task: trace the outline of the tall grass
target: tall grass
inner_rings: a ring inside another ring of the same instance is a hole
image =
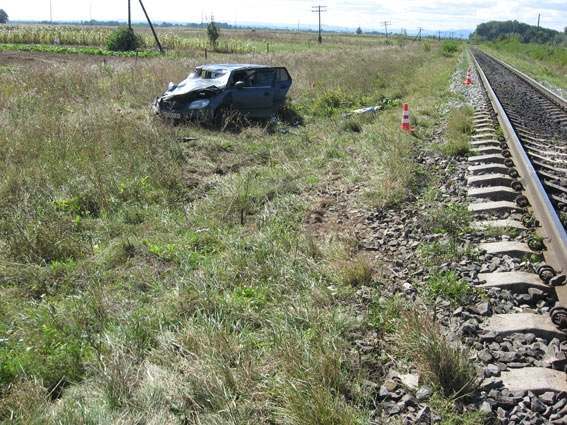
[[[449,112],[447,122],[447,129],[445,133],[445,140],[441,147],[442,152],[450,156],[462,156],[467,154],[470,150],[470,138],[474,131],[473,122],[473,111],[471,107],[467,106],[463,106],[452,110]]]
[[[474,366],[469,359],[469,354],[465,348],[449,342],[437,323],[433,322],[431,317],[426,314],[411,311],[405,312],[399,330],[398,345],[402,353],[409,354],[424,378],[434,385],[448,398],[465,398],[473,394],[477,388],[478,384],[477,374]]]
[[[444,93],[454,60],[410,45],[402,52],[400,47],[369,47],[361,51],[327,51],[323,54],[302,53],[260,57],[287,66],[295,80],[291,105],[305,111],[306,126],[271,133],[253,126],[236,133],[221,133],[194,126],[170,126],[149,115],[148,104],[170,81],[184,78],[197,61],[158,59],[104,63],[81,59],[68,63],[12,65],[0,74],[0,176],[0,333],[0,419],[31,423],[193,422],[198,423],[362,423],[369,417],[370,394],[360,390],[370,371],[352,356],[351,334],[362,325],[352,305],[357,286],[371,283],[371,265],[350,259],[340,267],[325,240],[317,250],[304,222],[318,191],[332,186],[342,191],[355,183],[374,193],[374,202],[386,204],[412,194],[408,170],[416,168],[411,145],[427,137],[427,128],[413,136],[398,136],[399,110],[393,106],[361,124],[361,133],[345,132],[338,115],[350,107],[341,107],[329,117],[312,108],[312,98],[332,90],[347,92],[358,102],[364,97],[410,98],[420,121],[427,125]],[[362,80],[354,59],[361,61],[371,74]],[[245,61],[249,56],[234,56],[234,61]],[[381,188],[397,186],[395,193]],[[405,175],[407,180],[387,182]]]

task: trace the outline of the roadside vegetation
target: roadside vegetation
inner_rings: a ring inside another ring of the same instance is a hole
[[[0,52],[27,52],[38,53],[61,54],[81,55],[119,57],[137,57],[141,58],[156,57],[160,55],[157,51],[146,50],[138,51],[115,51],[102,48],[86,47],[77,47],[50,45],[18,44],[0,44]]]
[[[449,343],[438,324],[425,312],[403,312],[400,324],[398,347],[404,353],[409,356],[426,379],[439,389],[444,396],[450,399],[466,398],[473,395],[478,385],[477,374],[473,363],[469,360],[470,355],[464,347]]]
[[[447,128],[445,135],[445,142],[441,148],[444,153],[450,156],[463,156],[468,154],[470,150],[470,146],[469,144],[471,137],[474,133],[473,118],[473,109],[468,106],[462,106],[451,110],[448,115]]]
[[[23,424],[130,423],[212,423],[363,424],[370,417],[375,395],[367,380],[380,381],[381,342],[373,357],[360,362],[351,335],[375,330],[382,335],[394,333],[400,302],[395,297],[379,304],[366,315],[354,301],[360,285],[378,286],[379,267],[360,254],[357,243],[331,231],[323,237],[310,231],[305,218],[326,190],[346,191],[354,185],[362,187],[355,203],[380,207],[393,206],[413,196],[427,174],[415,159],[416,148],[431,136],[440,118],[439,106],[449,98],[448,83],[457,58],[436,43],[383,46],[361,43],[358,47],[266,55],[253,60],[285,65],[295,79],[289,107],[303,116],[305,126],[249,126],[237,132],[218,132],[191,125],[173,127],[152,117],[147,109],[152,96],[161,92],[170,80],[181,81],[198,62],[169,58],[94,64],[78,56],[75,63],[2,67],[0,73],[0,151],[0,285],[0,420]],[[443,352],[453,377],[432,369],[435,357],[418,359],[429,379],[439,387],[441,401],[465,394],[454,390],[470,378],[459,348],[449,352],[434,326],[430,348],[415,340],[407,341],[426,355]],[[410,102],[415,132],[410,136],[399,131],[400,102]],[[378,114],[355,118],[342,116],[357,106],[382,106]],[[407,318],[404,322],[415,335],[422,325]],[[431,224],[436,228],[449,228],[453,224],[449,218]],[[231,62],[250,62],[250,56],[232,55]],[[465,220],[460,211],[447,211],[447,217]],[[213,53],[210,62],[227,61],[224,55]]]
[[[379,45],[391,45],[403,46],[411,41],[400,37],[384,38],[368,35],[324,34],[324,44],[318,45],[315,35],[301,32],[283,31],[267,31],[247,29],[222,31],[222,37],[217,38],[215,49],[218,53],[262,55],[266,53],[294,53],[317,49],[314,51],[331,51],[339,48],[356,50],[360,48],[368,48]],[[3,25],[0,29],[0,43],[11,45],[32,45],[106,49],[108,40],[115,28],[111,26],[89,26],[85,27],[74,25],[63,26],[39,25]],[[211,46],[208,29],[159,27],[157,31],[162,45],[168,54],[187,57],[204,56],[205,50],[210,50]],[[147,51],[154,51],[155,41],[148,27],[134,27],[136,34],[140,36]],[[215,22],[215,26],[219,32],[221,26]]]
[[[109,51],[135,51],[143,47],[144,47],[144,41],[142,37],[134,32],[133,28],[122,27],[114,30],[108,37],[106,46]]]
[[[559,45],[528,43],[521,43],[516,39],[512,38],[495,42],[481,44],[483,49],[522,71],[539,81],[547,83],[563,90],[567,90],[567,44]]]

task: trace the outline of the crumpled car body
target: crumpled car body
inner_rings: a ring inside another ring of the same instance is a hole
[[[170,83],[168,89],[160,96],[155,99],[152,106],[154,112],[162,117],[175,120],[192,119],[213,119],[224,111],[235,110],[250,118],[268,118],[281,109],[285,102],[287,94],[292,84],[292,79],[286,68],[261,65],[241,64],[200,65],[183,81],[178,84]]]

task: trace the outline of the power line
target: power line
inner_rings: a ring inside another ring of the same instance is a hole
[[[317,6],[312,6],[312,12],[314,13],[318,13],[318,41],[321,45],[322,41],[321,22],[321,13],[323,13],[327,11],[327,6],[319,5],[315,5]]]

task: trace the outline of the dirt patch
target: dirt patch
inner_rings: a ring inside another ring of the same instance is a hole
[[[308,233],[319,238],[323,238],[327,235],[332,234],[344,235],[359,240],[363,239],[362,234],[368,230],[365,225],[364,220],[367,214],[363,209],[353,207],[361,189],[359,186],[336,189],[328,188],[318,192],[315,196],[313,202],[315,207],[309,211],[304,222],[306,229]]]
[[[77,63],[88,64],[119,63],[134,63],[137,61],[145,61],[155,59],[153,58],[142,58],[103,56],[97,56],[81,54],[63,54],[35,52],[6,52],[0,52],[0,66],[7,65],[20,65],[33,66],[37,65],[41,66],[57,64]]]

